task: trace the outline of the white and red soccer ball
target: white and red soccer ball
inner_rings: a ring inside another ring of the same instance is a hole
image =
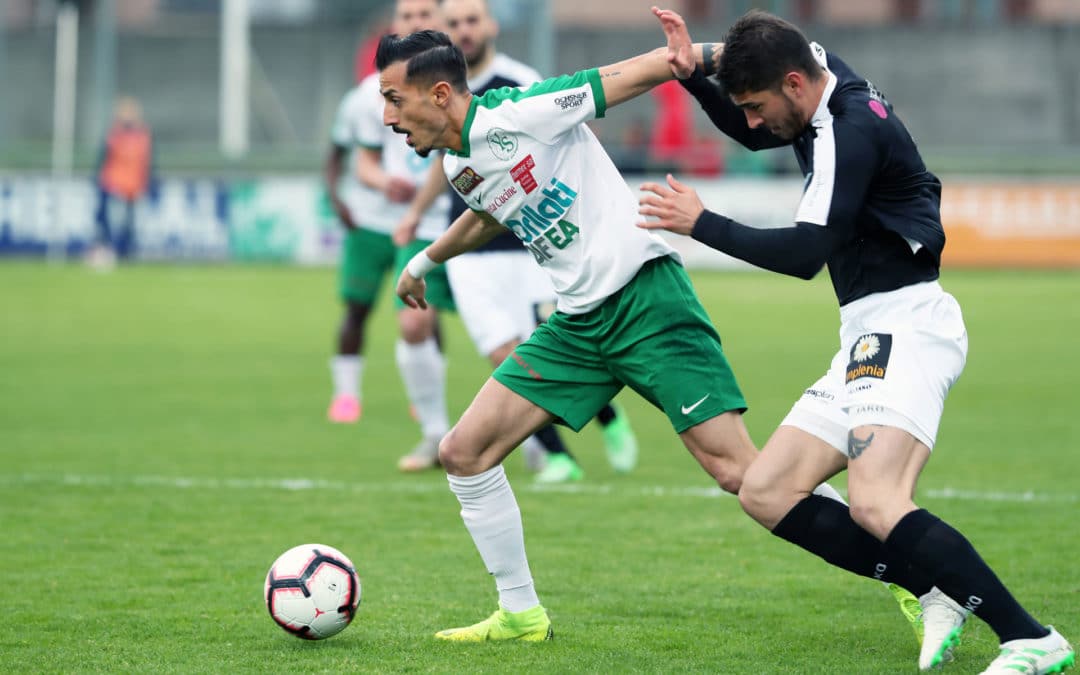
[[[353,619],[361,599],[361,585],[353,564],[344,554],[332,547],[319,544],[306,544],[287,550],[272,564],[265,581],[264,596],[268,610],[273,620],[286,631],[301,638],[313,640],[325,639],[342,631]]]

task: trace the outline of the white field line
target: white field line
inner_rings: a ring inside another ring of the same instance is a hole
[[[317,490],[364,493],[448,493],[449,489],[443,481],[409,480],[369,483],[300,478],[286,479],[258,478],[224,478],[184,477],[153,475],[55,474],[24,473],[20,474],[0,474],[0,486],[55,486],[121,488],[125,487],[218,490],[273,490],[294,491]],[[718,498],[732,496],[717,487],[670,486],[637,486],[596,483],[581,483],[557,485],[539,485],[518,480],[514,491],[530,493],[559,493],[577,495],[607,495],[661,498]],[[980,502],[1079,503],[1080,494],[965,490],[946,487],[920,490],[919,496],[934,499]]]

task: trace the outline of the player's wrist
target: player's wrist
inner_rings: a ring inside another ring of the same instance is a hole
[[[429,256],[427,252],[427,247],[412,257],[407,264],[406,268],[410,275],[417,279],[421,279],[438,266],[438,263],[434,262]]]

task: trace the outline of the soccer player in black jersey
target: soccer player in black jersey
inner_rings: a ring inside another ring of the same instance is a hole
[[[739,498],[746,512],[779,536],[857,574],[899,584],[920,597],[925,631],[919,666],[926,671],[950,657],[970,612],[987,622],[999,637],[1003,649],[985,673],[1057,673],[1074,664],[1074,650],[1056,630],[1039,623],[1019,604],[962,534],[913,502],[916,481],[932,450],[946,395],[963,370],[968,340],[959,305],[937,282],[945,238],[939,215],[940,181],[927,170],[910,135],[880,91],[785,20],[756,10],[737,20],[722,44],[691,44],[683,19],[673,12],[654,10],[666,30],[671,68],[721,131],[752,150],[790,145],[807,181],[792,227],[759,230],[706,210],[695,192],[669,175],[667,185],[646,184],[640,213],[654,219],[640,226],[688,235],[716,249],[763,268],[809,280],[826,264],[841,308],[841,344],[825,375],[805,391],[744,476]],[[846,468],[851,506],[810,493],[815,486]],[[719,86],[707,77],[716,72]]]

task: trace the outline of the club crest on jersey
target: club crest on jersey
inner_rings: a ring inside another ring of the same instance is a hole
[[[536,166],[532,155],[530,154],[510,170],[510,174],[514,182],[519,184],[525,190],[526,194],[530,194],[538,187],[538,183],[532,173],[532,169]]]
[[[850,359],[846,372],[846,382],[850,383],[858,379],[865,377],[884,379],[886,374],[891,351],[892,338],[891,334],[872,333],[861,336],[852,348],[850,354]]]
[[[465,167],[458,175],[451,180],[451,184],[461,195],[466,195],[476,188],[480,183],[484,181],[484,178],[478,174],[470,167]]]
[[[496,158],[504,161],[508,161],[513,158],[518,149],[518,142],[515,135],[500,128],[493,127],[487,132],[486,137],[488,146],[492,153]]]

